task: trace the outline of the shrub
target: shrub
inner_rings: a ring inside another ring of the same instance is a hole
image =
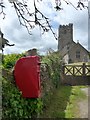
[[[13,81],[11,84],[10,78],[7,79],[3,78],[2,83],[3,83],[2,86],[3,91],[2,95],[3,99],[2,104],[3,109],[2,113],[3,113],[2,115],[3,119],[8,118],[6,119],[11,119],[16,118],[17,120],[21,118],[26,118],[39,117],[37,116],[41,113],[39,112],[42,112],[42,106],[43,106],[41,98],[34,99],[24,98],[22,96],[20,92],[16,86],[17,85],[13,84]],[[18,59],[24,56],[24,54],[9,54],[11,55],[6,55],[4,56],[3,65],[4,69],[8,69],[13,68],[15,64]]]
[[[12,54],[4,55],[3,65],[5,69],[6,67],[8,69],[9,68],[13,68],[15,64],[18,59],[24,56],[23,52],[22,54]]]
[[[21,118],[28,118],[37,117],[42,111],[43,106],[46,106],[44,105],[48,103],[45,101],[49,101],[50,99],[51,94],[52,96],[52,92],[50,91],[49,90],[47,94],[46,92],[44,97],[45,99],[44,101],[42,98],[32,99],[28,99],[22,98],[21,94],[16,86],[9,81],[10,80],[4,79],[3,80],[3,118],[10,118],[8,119],[16,118],[17,120]],[[46,56],[42,57],[42,62],[46,63],[48,66],[48,71],[50,75],[50,79],[52,83],[51,86],[52,90],[54,88],[52,87],[53,85],[56,89],[59,85],[60,87],[60,71],[61,61],[62,63],[61,59],[60,54],[56,52],[57,53],[50,53]],[[24,54],[13,54],[9,55],[5,55],[4,57],[4,60],[3,64],[4,68],[10,69],[8,68],[13,68],[16,62],[20,57],[24,56]]]
[[[39,98],[35,99],[23,98],[21,95],[21,94],[16,86],[9,81],[5,79],[1,80],[3,81],[2,84],[3,82],[2,86],[3,84],[3,90],[2,88],[3,94],[2,92],[3,102],[2,101],[3,112],[2,110],[3,115],[2,116],[4,120],[6,118],[11,119],[16,118],[17,120],[21,118],[29,118],[36,117],[41,113],[43,104],[42,103],[41,99]]]
[[[48,63],[49,69],[48,67],[50,74],[51,78],[54,86],[57,88],[60,84],[60,67],[62,63],[62,59],[60,55],[60,53],[56,52],[52,53],[50,53],[46,56],[42,58],[42,62],[46,63],[47,65]]]

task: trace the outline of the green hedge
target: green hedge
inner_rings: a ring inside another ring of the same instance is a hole
[[[48,64],[49,69],[48,67],[50,74],[51,78],[50,78],[52,81],[53,85],[57,88],[59,85],[60,87],[60,71],[61,69],[60,68],[62,63],[62,59],[59,52],[53,52],[55,53],[50,53],[46,56],[42,58],[42,62]]]
[[[7,80],[8,79],[3,79],[3,118],[7,118],[9,119],[16,118],[17,120],[21,118],[28,118],[39,117],[39,113],[40,115],[43,109],[44,104],[42,99],[41,98],[33,99],[28,99],[22,98],[21,94],[16,86],[9,81],[9,79]],[[59,54],[60,53],[50,53],[49,55],[45,56],[42,58],[42,62],[47,63],[49,67],[50,80],[51,78],[53,85],[53,87],[54,85],[56,89],[59,85],[60,87],[60,72],[61,58]],[[3,64],[4,68],[8,68],[7,69],[13,68],[16,62],[20,57],[24,56],[24,54],[13,54],[9,55],[5,55],[4,58]],[[51,95],[51,93],[49,90],[49,94]]]
[[[24,53],[20,54],[12,54],[4,55],[3,62],[3,64],[4,68],[10,69],[8,68],[13,68],[17,60],[25,55]]]
[[[2,111],[3,115],[3,116],[1,117],[10,119],[15,118],[17,119],[17,120],[21,118],[27,118],[38,117],[38,116],[42,111],[42,106],[43,106],[42,102],[40,98],[35,99],[23,98],[17,87],[8,80],[4,79],[2,80],[3,82],[2,81],[3,85],[2,83],[3,87],[3,88],[2,92],[3,90],[2,96],[3,94],[3,103],[2,101],[3,113]]]
[[[3,107],[3,116],[2,114],[3,119],[7,118],[8,119],[12,118],[10,119],[16,118],[17,120],[21,118],[27,118],[38,117],[38,115],[42,112],[42,108],[43,106],[41,98],[33,99],[29,99],[29,98],[27,99],[22,97],[22,96],[18,89],[13,82],[11,84],[11,80],[3,78],[2,83],[3,83],[2,85],[3,91],[2,96],[3,94],[3,99],[2,103]],[[12,54],[8,55],[4,55],[3,66],[5,69],[9,69],[13,68],[15,64],[18,59],[24,56],[24,54]]]

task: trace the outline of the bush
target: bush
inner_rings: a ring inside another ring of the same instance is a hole
[[[30,118],[37,117],[42,111],[43,105],[44,107],[46,103],[47,105],[46,98],[48,102],[49,99],[50,101],[50,95],[51,97],[52,93],[51,91],[48,91],[48,93],[45,93],[45,100],[42,100],[42,98],[32,99],[28,99],[22,98],[21,94],[16,86],[9,81],[10,80],[4,79],[3,80],[3,118],[10,118],[8,119],[16,118],[17,120],[21,118]],[[62,63],[61,58],[59,53],[51,53],[46,56],[42,58],[42,62],[46,63],[48,66],[48,71],[50,75],[50,79],[52,83],[51,86],[53,90],[53,85],[55,89],[56,88],[59,86],[60,86],[60,71],[61,61]],[[23,56],[25,55],[23,54],[12,54],[10,55],[5,55],[4,58],[3,64],[4,68],[10,69],[8,68],[13,68],[17,60]]]
[[[3,88],[2,92],[3,91],[2,95],[3,99],[2,105],[3,109],[2,113],[4,114],[2,116],[4,120],[6,118],[11,119],[16,118],[17,120],[21,118],[30,118],[35,117],[35,118],[41,113],[43,104],[42,103],[41,99],[40,98],[34,99],[29,99],[29,98],[27,99],[22,97],[21,94],[16,86],[9,81],[5,79],[1,80],[3,81]]]
[[[13,68],[15,64],[18,59],[24,56],[24,54],[11,54],[7,55],[4,55],[3,65],[5,69],[6,67],[8,69],[9,68]]]
[[[29,99],[23,98],[20,92],[16,86],[15,84],[11,83],[10,79],[9,78],[7,79],[8,78],[4,79],[3,77],[2,83],[4,84],[2,84],[3,94],[2,92],[3,99],[2,103],[3,111],[2,110],[3,116],[2,114],[3,119],[8,118],[6,119],[11,119],[16,118],[17,120],[21,118],[29,118],[36,117],[34,118],[38,117],[38,116],[42,111],[42,106],[43,106],[41,98],[33,99]],[[4,55],[3,65],[4,69],[8,69],[13,68],[15,64],[18,59],[24,56],[24,54],[12,54],[8,55]]]
[[[42,58],[42,62],[46,63],[47,65],[48,63],[49,69],[48,67],[50,74],[51,78],[54,86],[57,88],[60,84],[60,67],[62,63],[62,59],[60,55],[60,53],[56,52],[52,53],[50,53],[46,56]]]

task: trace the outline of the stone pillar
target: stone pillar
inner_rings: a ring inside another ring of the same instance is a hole
[[[37,55],[37,49],[33,48],[35,49],[28,50],[26,53],[26,56],[33,56]]]

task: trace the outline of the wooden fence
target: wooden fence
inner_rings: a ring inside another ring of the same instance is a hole
[[[84,62],[82,65],[62,65],[61,72],[61,80],[62,84],[75,85],[90,85],[90,65],[86,65]]]

